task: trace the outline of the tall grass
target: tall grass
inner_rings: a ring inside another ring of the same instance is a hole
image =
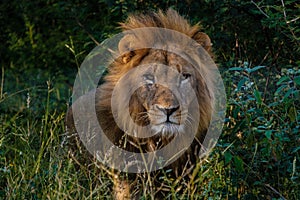
[[[224,78],[227,88],[236,88],[228,91],[229,96],[228,113],[224,131],[217,145],[208,157],[201,162],[187,177],[175,179],[169,176],[167,170],[164,176],[158,178],[163,184],[163,188],[155,189],[151,188],[151,177],[140,176],[139,182],[140,190],[144,186],[141,199],[152,199],[151,194],[157,190],[167,191],[167,198],[172,199],[300,199],[299,146],[299,88],[298,82],[299,72],[295,68],[293,73],[284,71],[277,78],[277,83],[274,87],[275,95],[265,99],[261,87],[260,78],[256,79],[259,69],[251,74],[244,65],[239,68],[232,68],[224,72]],[[13,80],[5,80],[13,72],[7,71],[2,77],[1,85],[0,146],[0,198],[5,199],[112,199],[112,179],[104,169],[96,163],[90,162],[80,150],[75,154],[64,145],[66,141],[64,122],[65,112],[67,108],[67,96],[61,97],[61,90],[70,90],[45,79],[43,85],[14,92],[5,91],[6,85]],[[257,87],[247,88],[250,82],[254,82]]]

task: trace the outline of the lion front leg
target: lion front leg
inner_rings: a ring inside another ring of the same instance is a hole
[[[129,200],[131,199],[130,190],[130,185],[129,181],[122,178],[117,175],[115,175],[113,181],[114,186],[113,187],[113,191],[114,199],[117,200]]]
[[[114,189],[113,187],[114,199],[117,200],[127,200],[131,199],[130,196],[130,185],[127,180],[124,180],[114,179]]]
[[[123,176],[119,174],[115,174],[113,177],[113,182],[114,186],[113,187],[113,191],[114,199],[117,200],[139,200],[141,196],[141,192],[139,187],[138,186],[137,181],[137,177],[133,177],[129,178],[125,176]]]

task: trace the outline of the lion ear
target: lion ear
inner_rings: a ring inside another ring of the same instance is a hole
[[[208,35],[202,32],[197,32],[192,38],[196,41],[210,54],[212,53],[211,50],[212,45],[211,40]]]
[[[134,36],[130,35],[125,35],[120,41],[118,46],[120,55],[122,56],[122,60],[124,64],[128,63],[134,55]]]

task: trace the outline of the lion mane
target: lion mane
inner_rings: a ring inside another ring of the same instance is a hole
[[[189,124],[182,129],[178,128],[184,134],[185,129],[192,124],[196,122],[197,134],[189,149],[175,161],[167,167],[172,169],[174,174],[178,176],[187,165],[193,167],[196,163],[199,156],[199,152],[211,120],[213,96],[209,80],[205,78],[206,68],[202,65],[201,74],[195,69],[195,65],[190,65],[186,63],[185,59],[173,53],[168,52],[168,48],[159,50],[151,48],[142,48],[155,45],[158,42],[165,42],[166,38],[162,38],[158,35],[150,31],[143,31],[142,28],[161,28],[175,31],[180,33],[191,39],[204,49],[209,56],[213,57],[211,50],[211,41],[207,34],[203,33],[199,24],[191,25],[186,19],[179,15],[176,11],[170,9],[165,12],[161,11],[142,14],[134,14],[128,17],[127,21],[120,24],[121,29],[129,33],[132,31],[140,29],[139,34],[125,34],[119,43],[118,47],[120,55],[108,68],[108,72],[104,79],[104,83],[97,88],[95,100],[97,117],[100,125],[106,135],[113,144],[131,152],[151,152],[166,146],[174,137],[171,132],[176,129],[177,125],[153,126],[153,130],[163,133],[146,138],[139,138],[137,133],[136,137],[125,133],[137,127],[132,122],[142,127],[146,126],[160,120],[157,116],[165,112],[169,121],[173,120],[179,123],[183,120],[181,116],[184,112],[178,102],[181,101],[171,91],[164,87],[155,85],[154,79],[158,76],[163,77],[165,73],[171,74],[168,69],[164,69],[158,74],[149,74],[131,74],[125,84],[118,85],[120,79],[137,66],[158,63],[170,66],[181,75],[180,84],[184,85],[188,80],[196,95],[197,109],[186,107],[187,117],[191,112],[195,112],[199,114],[199,120],[187,120]],[[139,78],[136,76],[142,76],[141,80],[146,82],[145,86],[133,91],[129,99],[124,99],[125,93],[130,90],[131,84]],[[120,128],[115,121],[115,116],[112,110],[112,99],[113,93],[117,85],[119,89],[114,99],[118,109],[117,117],[125,127],[126,131]],[[72,108],[70,108],[67,115],[67,127],[69,130],[74,129],[74,121],[72,115]],[[188,53],[191,46],[187,43],[180,46],[180,48],[187,57],[192,56]],[[127,116],[123,114],[126,107],[124,101],[129,101],[129,110],[131,121]],[[179,89],[178,94],[184,94],[182,98],[189,95],[185,89]],[[171,81],[179,75],[175,73],[174,75],[166,75]],[[124,198],[124,196],[116,195],[116,198]],[[198,56],[195,60],[203,58]],[[152,117],[149,113],[155,113]]]

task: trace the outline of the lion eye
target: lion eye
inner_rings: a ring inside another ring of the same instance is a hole
[[[144,77],[144,79],[146,83],[148,86],[152,86],[154,83],[154,76],[151,74],[145,74]]]
[[[191,76],[191,74],[189,73],[182,73],[180,78],[181,82],[186,80],[190,78]]]

